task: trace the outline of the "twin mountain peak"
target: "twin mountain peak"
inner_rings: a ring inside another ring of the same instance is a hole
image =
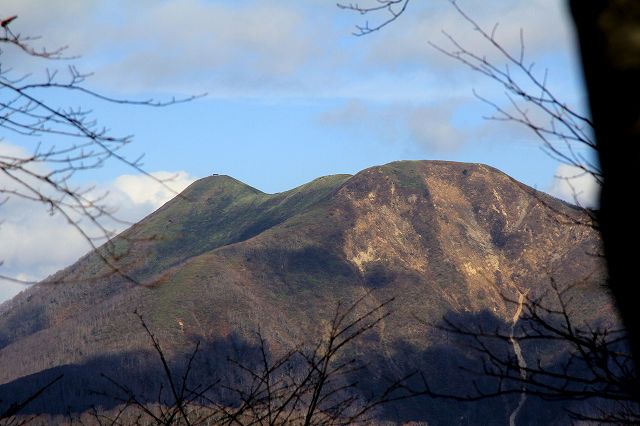
[[[401,365],[421,365],[420,354],[437,344],[423,324],[438,322],[446,313],[471,314],[485,312],[510,322],[514,309],[500,296],[506,292],[544,292],[551,278],[560,284],[581,281],[576,313],[583,320],[595,319],[609,302],[600,287],[605,271],[597,256],[601,243],[583,210],[519,183],[496,169],[484,165],[436,161],[403,161],[367,169],[354,175],[329,175],[283,193],[267,194],[226,176],[216,175],[199,180],[169,202],[113,240],[113,246],[100,248],[103,255],[117,254],[114,263],[123,274],[112,274],[96,251],[51,277],[44,283],[31,288],[0,307],[0,384],[55,369],[76,368],[76,381],[90,380],[78,367],[100,363],[108,371],[126,370],[127,356],[149,350],[149,341],[132,313],[138,310],[166,344],[168,353],[179,353],[197,338],[215,342],[250,341],[259,329],[275,351],[293,346],[318,334],[333,314],[338,303],[347,304],[371,290],[370,306],[394,296],[393,311],[373,337],[362,343],[358,351],[365,358],[368,348],[394,371]]]

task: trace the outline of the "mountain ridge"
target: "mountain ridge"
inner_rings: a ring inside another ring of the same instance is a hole
[[[178,356],[197,339],[227,348],[210,352],[211,360],[249,343],[259,328],[276,352],[317,336],[338,302],[348,303],[373,290],[368,306],[394,296],[398,310],[381,324],[381,329],[354,350],[379,368],[398,372],[413,365],[433,371],[423,358],[439,342],[415,318],[437,323],[445,314],[478,315],[487,311],[498,320],[510,321],[514,315],[499,293],[519,291],[542,292],[551,277],[561,283],[584,280],[576,289],[579,302],[576,317],[587,322],[608,315],[607,308],[599,315],[595,310],[610,303],[600,287],[605,275],[601,263],[586,253],[598,252],[600,243],[596,232],[590,227],[564,223],[567,218],[589,219],[577,208],[531,188],[486,165],[433,161],[406,161],[368,168],[356,174],[322,177],[283,193],[267,194],[229,177],[215,176],[198,180],[178,196],[122,234],[117,242],[127,254],[118,266],[145,285],[138,285],[115,275],[94,282],[90,277],[105,275],[94,254],[65,269],[70,285],[39,285],[0,307],[0,355],[9,367],[0,375],[0,383],[11,383],[40,372],[73,366],[78,382],[88,380],[77,366],[103,364],[106,371],[128,371],[125,354],[146,353],[149,344],[131,312],[138,310],[167,345],[168,355]],[[427,407],[421,417],[446,418]],[[65,394],[70,404],[82,409],[82,400]]]

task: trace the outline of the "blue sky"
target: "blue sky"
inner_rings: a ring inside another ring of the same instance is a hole
[[[570,196],[553,176],[568,171],[542,151],[538,139],[526,129],[512,124],[482,120],[493,111],[473,96],[472,89],[502,105],[507,102],[502,89],[431,48],[429,41],[448,47],[441,31],[447,31],[472,51],[496,56],[446,0],[413,0],[404,16],[382,31],[362,38],[351,35],[355,25],[384,19],[384,15],[365,17],[336,8],[334,1],[240,0],[232,1],[198,0],[83,1],[79,0],[5,0],[0,15],[19,14],[12,28],[25,34],[38,34],[46,46],[69,45],[68,54],[80,56],[71,62],[81,70],[95,73],[85,86],[113,96],[135,99],[180,97],[207,92],[207,96],[188,103],[158,109],[107,104],[60,93],[52,98],[53,102],[91,107],[96,117],[116,135],[135,134],[134,142],[125,152],[132,158],[145,153],[145,171],[179,175],[173,185],[178,191],[195,179],[214,173],[229,174],[265,192],[281,192],[323,175],[356,172],[367,167],[403,159],[438,159],[487,163],[530,185],[565,198]],[[565,2],[555,0],[458,0],[461,7],[488,29],[498,22],[498,38],[508,49],[518,50],[520,28],[524,31],[527,56],[541,72],[548,67],[550,86],[556,95],[580,111],[585,101]],[[81,239],[57,219],[20,202],[0,207],[0,258],[5,261],[0,273],[37,280],[74,261],[88,249]],[[78,176],[78,184],[93,184],[114,194],[112,202],[131,221],[139,220],[173,195],[116,162]],[[6,51],[0,58],[3,67],[13,65],[16,73],[33,72],[36,79],[44,67],[67,66],[28,60],[16,52]],[[1,131],[0,151],[29,152],[35,142]],[[593,186],[588,181],[575,183],[587,203],[593,198]],[[24,287],[0,283],[0,301]],[[60,239],[68,241],[61,250]]]

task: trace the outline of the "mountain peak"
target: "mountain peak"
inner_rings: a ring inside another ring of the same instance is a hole
[[[187,199],[197,200],[203,197],[208,198],[219,196],[241,197],[250,194],[263,194],[261,191],[246,184],[230,176],[214,174],[210,176],[197,180],[184,190],[180,195]]]
[[[437,161],[402,161],[369,168],[354,175],[329,175],[284,192],[269,195],[227,176],[211,176],[195,182],[179,196],[124,233],[116,242],[128,250],[121,267],[145,286],[135,285],[117,276],[99,279],[98,256],[89,255],[65,271],[71,284],[39,285],[19,295],[0,312],[0,355],[5,367],[0,373],[2,383],[30,374],[39,375],[47,368],[80,368],[69,373],[74,383],[91,383],[91,377],[76,375],[101,361],[106,373],[126,375],[129,358],[148,350],[148,340],[131,315],[136,310],[143,314],[149,326],[167,340],[167,354],[182,354],[195,339],[214,346],[226,341],[230,349],[249,347],[255,331],[260,329],[274,351],[289,348],[322,332],[319,325],[331,320],[336,304],[348,305],[370,290],[379,301],[394,297],[397,311],[380,325],[382,329],[355,349],[362,357],[388,372],[402,365],[437,373],[421,356],[437,344],[415,319],[435,323],[448,313],[475,315],[487,311],[498,321],[510,321],[515,312],[500,294],[525,291],[532,295],[543,293],[551,278],[560,283],[580,281],[586,296],[579,296],[579,319],[595,315],[608,300],[600,287],[605,269],[591,253],[599,251],[599,237],[591,227],[566,224],[566,217],[581,217],[581,211],[524,185],[486,165]],[[81,411],[86,403],[69,394]],[[220,353],[212,352],[214,370]]]

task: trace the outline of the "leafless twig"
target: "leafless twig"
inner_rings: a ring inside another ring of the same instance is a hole
[[[150,99],[137,101],[110,97],[85,87],[85,83],[90,74],[82,73],[73,65],[69,65],[64,76],[58,71],[46,70],[46,76],[38,81],[30,74],[17,75],[0,61],[0,129],[27,139],[32,138],[37,140],[32,151],[26,154],[0,153],[0,177],[5,182],[0,185],[0,199],[4,202],[9,198],[19,199],[45,206],[51,214],[63,217],[89,244],[92,249],[103,248],[95,252],[111,271],[131,281],[137,281],[118,266],[118,260],[122,257],[111,240],[114,235],[113,227],[130,224],[118,218],[115,211],[106,204],[107,193],[97,193],[94,187],[84,187],[73,183],[73,179],[84,172],[102,167],[111,161],[122,164],[170,189],[170,179],[160,179],[143,169],[142,157],[130,158],[122,152],[132,141],[132,135],[117,136],[112,134],[109,128],[100,125],[89,109],[62,105],[57,99],[60,93],[77,93],[86,99],[125,105],[160,107],[193,100],[199,96],[161,101]],[[13,33],[11,26],[16,17],[1,19],[0,43],[17,48],[26,55],[46,60],[69,59],[63,55],[66,47],[51,50],[33,48],[32,43],[39,38]],[[18,282],[22,280],[0,276]]]

